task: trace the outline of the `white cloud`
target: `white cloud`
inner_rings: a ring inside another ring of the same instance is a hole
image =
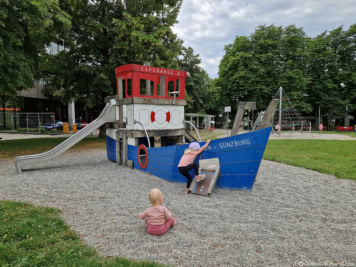
[[[314,37],[326,30],[332,30],[344,24],[344,30],[356,22],[355,18],[356,10],[355,0],[288,0],[270,0],[266,1],[256,0],[212,0],[208,1],[204,0],[184,0],[180,13],[178,17],[179,23],[175,25],[174,30],[185,43],[185,46],[193,48],[196,54],[200,54],[203,68],[208,71],[209,75],[213,78],[217,77],[218,68],[220,61],[224,54],[224,46],[233,42],[236,36],[248,36],[255,31],[256,26],[267,24],[268,25],[273,24],[277,26],[285,26],[294,24],[298,27],[302,27],[308,36]]]

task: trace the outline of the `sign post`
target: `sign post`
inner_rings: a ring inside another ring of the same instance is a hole
[[[228,136],[229,123],[229,112],[231,112],[231,106],[227,106],[225,107],[225,111],[227,114],[227,138],[229,135]]]

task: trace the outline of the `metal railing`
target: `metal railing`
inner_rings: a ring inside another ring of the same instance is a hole
[[[49,131],[55,128],[55,113],[28,113],[20,112],[4,111],[0,113],[0,130],[5,131],[15,131],[21,133],[37,133]]]

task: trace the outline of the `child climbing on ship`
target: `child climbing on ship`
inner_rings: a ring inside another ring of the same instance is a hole
[[[139,217],[144,220],[145,220],[147,228],[147,233],[154,235],[162,235],[168,231],[172,227],[176,225],[176,222],[170,211],[166,207],[162,206],[162,192],[158,189],[154,188],[149,193],[149,199],[153,207],[148,208],[143,212],[139,214]]]
[[[202,147],[201,148],[198,142],[193,142],[189,145],[188,149],[186,149],[178,165],[178,169],[181,174],[187,178],[186,190],[185,191],[186,194],[190,193],[189,188],[191,184],[193,179],[189,172],[193,169],[194,169],[195,173],[195,178],[197,182],[202,181],[205,177],[205,175],[199,175],[199,171],[198,173],[199,168],[198,164],[194,162],[195,158],[206,149],[210,142],[210,140],[207,140],[206,144]]]

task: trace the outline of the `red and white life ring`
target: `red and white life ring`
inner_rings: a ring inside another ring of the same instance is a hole
[[[150,116],[151,121],[153,125],[157,128],[164,128],[169,124],[171,117],[171,115],[167,107],[165,106],[155,106],[152,110]]]

